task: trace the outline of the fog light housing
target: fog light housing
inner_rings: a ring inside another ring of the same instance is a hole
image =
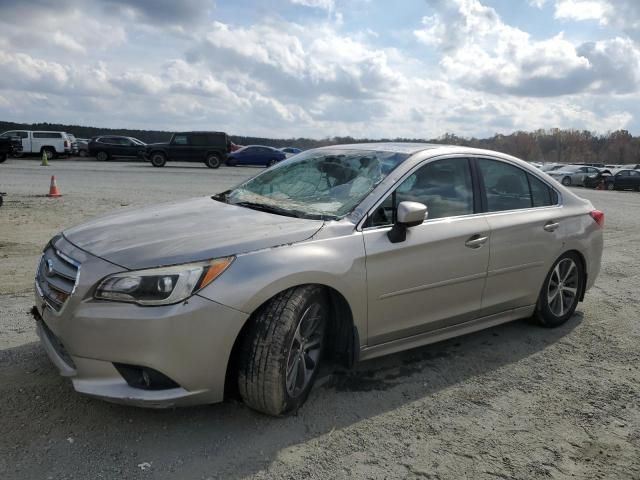
[[[113,363],[114,366],[130,387],[146,390],[163,390],[179,388],[179,385],[169,377],[151,368],[118,363]]]

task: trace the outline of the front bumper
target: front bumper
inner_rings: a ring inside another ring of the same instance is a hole
[[[227,365],[235,339],[247,318],[246,314],[196,295],[181,304],[155,307],[143,307],[132,304],[93,300],[94,285],[106,275],[123,269],[80,250],[62,238],[55,244],[58,249],[81,264],[76,290],[59,313],[47,305],[35,289],[37,332],[48,355],[63,375],[71,378],[74,388],[79,392],[114,402],[153,407],[167,407],[219,402],[223,399]],[[179,386],[162,390],[147,390],[129,385],[113,363],[152,368],[168,377]]]

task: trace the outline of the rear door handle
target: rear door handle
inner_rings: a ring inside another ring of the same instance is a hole
[[[553,232],[559,227],[559,223],[557,222],[550,221],[545,224],[543,228],[544,228],[545,231],[549,232]]]
[[[479,248],[488,240],[488,236],[483,236],[479,234],[476,234],[471,237],[465,242],[465,246],[469,247],[470,248]]]

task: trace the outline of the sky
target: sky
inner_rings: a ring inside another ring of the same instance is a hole
[[[469,138],[544,128],[584,129],[600,133],[623,128],[640,135],[640,0],[163,0],[0,0],[0,121],[43,122],[105,127],[174,130],[223,130],[231,134],[277,138],[349,136],[360,138],[435,138],[448,132]]]

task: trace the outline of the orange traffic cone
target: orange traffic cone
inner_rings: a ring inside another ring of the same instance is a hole
[[[61,197],[62,195],[57,186],[56,179],[55,175],[51,177],[50,189],[48,194],[46,195],[49,197]]]

